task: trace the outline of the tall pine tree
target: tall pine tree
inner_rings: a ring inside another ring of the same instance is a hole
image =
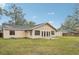
[[[5,15],[9,17],[10,17],[11,20],[8,22],[9,24],[20,25],[28,25],[26,24],[31,25],[30,22],[28,24],[28,20],[27,20],[24,18],[25,14],[24,14],[22,9],[15,4],[11,4],[11,5],[8,11],[6,9],[5,11]],[[31,21],[33,27],[35,24],[35,23]]]

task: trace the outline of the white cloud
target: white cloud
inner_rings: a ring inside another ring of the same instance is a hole
[[[56,13],[54,12],[48,12],[48,15],[54,15]]]
[[[4,3],[0,3],[0,7],[3,8],[4,8],[6,4]]]
[[[38,16],[33,16],[32,19],[36,19],[37,17]]]

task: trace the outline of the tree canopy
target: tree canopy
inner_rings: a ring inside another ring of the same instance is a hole
[[[60,29],[62,30],[71,31],[69,32],[74,31],[75,31],[76,28],[79,27],[79,8],[75,8],[75,10],[74,10],[72,15],[68,16],[67,17],[63,24],[61,25]]]
[[[25,17],[25,12],[24,14],[23,9],[15,4],[11,4],[9,7],[9,10],[3,9],[4,12],[2,13],[6,15],[5,16],[9,17],[10,19],[8,22],[8,24],[21,25],[27,25],[27,23],[30,27],[30,25],[33,26],[35,25],[35,22],[31,21],[29,21],[26,19],[25,19],[24,15]]]

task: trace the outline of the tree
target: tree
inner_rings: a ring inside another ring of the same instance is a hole
[[[4,12],[6,16],[10,17],[11,20],[7,23],[11,24],[20,25],[24,25],[28,24],[26,19],[24,17],[25,14],[24,14],[22,9],[19,7],[15,5],[17,4],[11,4],[10,9],[9,11],[5,10],[5,12]],[[31,22],[33,24],[31,25],[35,25],[33,23],[35,22]],[[29,25],[30,25],[30,24],[29,23]]]
[[[24,15],[21,8],[16,6],[17,5],[13,4],[10,6],[10,10],[6,13],[4,14],[9,17],[10,17],[11,21],[8,22],[11,22],[13,24],[18,25],[22,25],[24,20]]]
[[[3,11],[1,7],[0,8],[0,15],[3,15]]]
[[[0,8],[0,16],[3,16],[6,11],[6,10],[1,7]]]
[[[31,27],[35,25],[35,24],[36,23],[31,21],[27,24]]]
[[[73,15],[67,17],[67,18],[61,26],[60,29],[62,30],[71,31],[69,32],[74,31],[75,31],[76,28],[79,27],[79,8],[76,8],[74,11]]]

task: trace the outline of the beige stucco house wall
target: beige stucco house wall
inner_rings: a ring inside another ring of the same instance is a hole
[[[51,31],[52,31],[56,32],[57,31],[50,26],[46,24],[46,25],[41,26],[33,29],[32,32],[33,36],[32,34],[31,38],[50,38],[56,35],[51,35]],[[42,31],[49,32],[50,32],[50,36],[49,37],[45,36],[46,37],[42,36]],[[40,35],[35,35],[35,30],[39,30],[40,31]]]
[[[59,31],[57,31],[56,33],[55,31],[55,36],[63,36],[63,32]]]
[[[32,35],[29,33],[33,30],[29,31],[25,31],[25,37],[31,38]]]
[[[22,38],[26,36],[26,35],[25,31],[16,30],[15,33],[15,35],[10,35],[9,32],[10,34],[10,30],[3,30],[3,38],[13,38],[11,37],[18,38]]]

